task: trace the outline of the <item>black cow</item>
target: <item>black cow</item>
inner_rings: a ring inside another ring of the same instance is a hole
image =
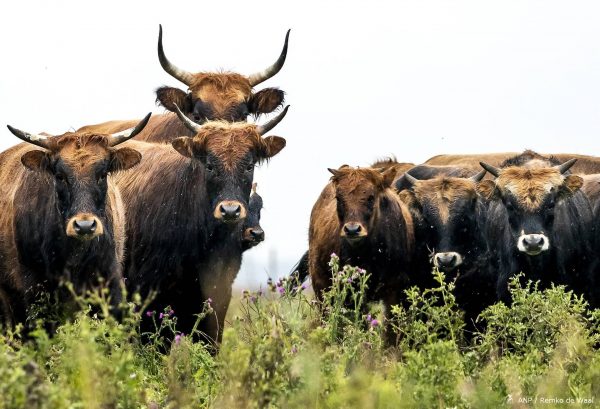
[[[458,303],[465,312],[465,318],[468,329],[474,329],[475,319],[483,309],[495,300],[495,289],[494,280],[488,267],[488,248],[484,233],[486,213],[486,205],[477,192],[477,184],[485,175],[485,170],[469,178],[446,176],[445,173],[458,173],[447,166],[429,174],[434,175],[431,179],[419,180],[412,176],[413,169],[404,175],[405,181],[399,180],[395,183],[409,184],[410,187],[399,192],[401,199],[408,205],[413,217],[415,228],[415,267],[412,273],[421,289],[436,286],[431,273],[433,266],[444,272],[448,280],[456,280],[455,294]]]
[[[519,166],[497,168],[485,163],[480,164],[497,178],[493,181],[482,181],[479,186],[480,193],[489,200],[486,230],[492,256],[491,261],[498,274],[497,293],[501,300],[510,301],[507,285],[510,276],[523,271],[527,279],[540,280],[542,288],[552,283],[569,285],[578,292],[582,292],[588,280],[588,273],[593,257],[590,236],[590,227],[592,223],[592,209],[586,196],[580,189],[583,183],[582,178],[567,173],[576,160],[571,160],[559,165],[526,162]]]

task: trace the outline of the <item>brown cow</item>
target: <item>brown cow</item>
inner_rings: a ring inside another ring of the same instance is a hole
[[[575,158],[577,161],[570,171],[575,174],[587,174],[600,173],[600,158],[586,155],[570,154],[563,153],[550,155],[546,154],[539,154],[530,150],[526,150],[521,154],[509,152],[501,153],[477,154],[453,155],[437,155],[427,160],[424,164],[433,165],[450,165],[473,169],[477,169],[481,160],[493,166],[500,167],[505,167],[513,164],[504,163],[510,158],[518,156],[529,156],[531,160],[538,159],[545,161],[552,159],[560,163],[562,163]]]
[[[41,291],[49,293],[61,307],[69,298],[66,289],[60,287],[61,282],[67,280],[73,284],[76,291],[80,293],[104,280],[108,285],[113,305],[120,303],[121,264],[123,255],[125,221],[120,193],[113,182],[114,175],[135,165],[140,161],[140,153],[130,148],[113,148],[138,134],[148,122],[150,114],[133,129],[112,135],[69,133],[54,137],[30,134],[8,126],[12,133],[26,142],[0,153],[0,205],[3,210],[0,214],[0,292],[9,297],[10,310],[5,318],[13,323],[25,322],[28,309],[37,299]],[[36,149],[33,145],[40,146],[43,150]]]
[[[157,102],[173,113],[154,116],[145,130],[135,139],[153,142],[170,142],[180,136],[194,136],[177,118],[175,106],[179,107],[187,117],[200,124],[208,120],[245,121],[249,114],[257,116],[272,112],[284,104],[284,92],[276,88],[267,88],[257,92],[252,92],[254,87],[277,74],[283,66],[287,55],[289,29],[286,35],[282,51],[276,62],[265,70],[246,76],[231,72],[210,72],[190,73],[177,67],[166,58],[162,43],[162,26],[159,27],[158,54],[161,65],[165,71],[188,87],[188,92],[172,87],[161,87],[157,89]],[[111,121],[82,127],[78,131],[115,132],[132,126],[133,121]]]
[[[309,271],[316,294],[321,299],[323,291],[331,285],[331,274],[328,265],[332,252],[338,254],[342,265],[348,264],[365,268],[371,275],[367,296],[368,300],[383,300],[388,312],[390,306],[399,303],[402,291],[409,284],[410,262],[414,241],[413,223],[410,213],[391,186],[395,176],[395,169],[381,171],[369,168],[354,168],[344,165],[337,170],[328,169],[334,175],[324,189],[313,207],[310,220],[308,261]]]
[[[125,172],[118,177],[117,184],[122,192],[127,213],[127,243],[124,267],[129,290],[139,290],[144,297],[154,290],[159,291],[150,308],[160,310],[170,305],[178,319],[177,328],[187,334],[192,333],[197,315],[202,312],[204,300],[212,299],[213,314],[203,319],[197,328],[212,342],[220,343],[224,320],[230,301],[233,282],[239,270],[242,252],[242,227],[247,215],[255,165],[267,161],[284,148],[286,140],[278,136],[261,137],[284,117],[288,108],[263,127],[246,123],[209,122],[200,127],[180,113],[181,120],[197,134],[193,138],[181,137],[174,140],[171,145],[131,141],[130,145],[141,152],[144,158],[135,172]],[[154,330],[149,320],[142,323],[142,330]]]

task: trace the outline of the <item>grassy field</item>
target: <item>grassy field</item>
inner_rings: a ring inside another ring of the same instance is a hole
[[[42,328],[33,332],[31,340],[24,342],[17,331],[0,336],[0,408],[268,408],[405,408],[600,407],[600,355],[597,350],[600,339],[600,310],[588,311],[585,302],[560,286],[539,292],[533,282],[520,285],[516,278],[511,282],[512,306],[494,304],[479,317],[480,332],[465,337],[461,312],[454,301],[452,283],[446,283],[441,273],[434,273],[440,287],[420,292],[415,289],[407,291],[407,304],[394,309],[390,321],[393,333],[383,327],[381,306],[364,304],[362,289],[369,285],[368,272],[350,267],[338,267],[336,258],[331,261],[334,284],[321,307],[302,288],[284,280],[266,284],[263,292],[243,292],[235,296],[219,354],[214,358],[201,343],[191,343],[189,336],[176,331],[177,311],[150,312],[158,326],[155,334],[149,334],[150,342],[140,344],[137,330],[141,315],[139,298],[127,304],[120,324],[108,315],[104,294],[90,294],[77,300],[83,309],[72,322],[64,323],[51,338]],[[177,335],[165,355],[164,331]],[[387,347],[384,340],[393,338],[395,347]],[[210,303],[205,304],[205,314],[211,314]]]

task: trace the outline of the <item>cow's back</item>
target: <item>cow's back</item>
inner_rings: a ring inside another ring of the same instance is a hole
[[[169,143],[176,138],[182,136],[193,136],[192,132],[187,129],[176,116],[176,114],[170,113],[166,113],[152,116],[144,129],[137,135],[133,139],[137,141],[141,141],[161,143]],[[78,129],[77,132],[86,132],[93,133],[110,134],[123,131],[135,127],[139,122],[138,118],[134,120],[115,120],[97,124],[84,126]]]

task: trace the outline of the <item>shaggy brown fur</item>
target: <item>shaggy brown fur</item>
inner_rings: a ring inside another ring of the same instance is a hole
[[[438,211],[442,223],[446,223],[450,215],[450,209],[453,203],[458,199],[467,200],[476,196],[476,183],[468,179],[460,178],[437,177],[429,180],[423,180],[418,182],[414,185],[413,190],[417,200],[421,203],[428,203]]]
[[[600,197],[600,174],[592,174],[583,176],[582,175],[583,183],[582,189],[592,204],[593,205],[598,202],[598,200]]]
[[[499,168],[504,162],[513,157],[519,156],[519,153],[509,152],[505,153],[474,154],[456,155],[438,155],[429,159],[424,163],[432,165],[451,165],[465,167],[469,167],[475,169],[479,169],[479,162],[482,161]],[[532,159],[550,160],[555,159],[559,163],[563,163],[574,158],[578,159],[570,170],[572,174],[587,174],[600,173],[600,158],[594,156],[564,153],[554,154],[538,154],[532,151],[528,150],[524,154],[530,153]]]
[[[204,301],[211,297],[214,313],[202,320],[198,328],[214,343],[220,342],[233,284],[241,263],[242,248],[241,233],[245,222],[241,220],[237,223],[224,223],[213,216],[219,201],[239,200],[241,206],[247,207],[251,189],[253,173],[247,170],[248,166],[266,160],[285,147],[285,139],[276,136],[262,137],[257,133],[255,125],[243,123],[209,122],[203,125],[197,136],[176,138],[170,145],[131,141],[130,145],[143,154],[143,160],[134,172],[126,172],[118,177],[117,183],[123,194],[127,212],[127,249],[125,263],[125,272],[129,289],[147,295],[153,290],[159,290],[150,309],[161,310],[169,305],[175,310],[180,331],[190,333],[196,321],[196,314],[201,313]],[[212,174],[205,168],[208,156],[213,162]],[[152,330],[153,323],[144,321],[142,330]]]
[[[409,284],[410,261],[414,244],[414,231],[410,212],[390,187],[396,172],[392,169],[383,173],[369,168],[353,168],[345,166],[337,170],[313,207],[311,215],[309,234],[309,272],[317,296],[321,297],[322,291],[330,286],[331,274],[327,264],[332,253],[339,254],[341,264],[358,265],[372,274],[367,295],[368,300],[383,300],[387,308],[400,302],[402,291]],[[362,231],[360,242],[351,243],[344,234],[344,225],[350,223],[361,223]]]
[[[140,154],[129,148],[109,148],[106,135],[68,133],[49,140],[49,151],[43,151],[29,143],[23,143],[0,153],[0,206],[3,210],[0,214],[0,286],[10,298],[11,309],[15,311],[12,322],[22,322],[25,318],[25,312],[41,288],[54,296],[61,280],[67,279],[73,282],[78,292],[97,284],[97,279],[102,276],[109,284],[113,301],[118,302],[120,296],[121,264],[124,252],[124,210],[120,194],[109,174],[105,181],[97,180],[97,166],[105,166],[109,172],[131,167],[140,160]],[[92,193],[105,196],[105,208],[94,210],[94,205],[88,204],[80,208],[69,207],[65,216],[58,211],[65,199],[60,199],[53,169],[56,163],[69,172],[71,191],[68,199],[71,207],[77,198]],[[73,213],[86,212],[84,218],[94,217],[98,222],[95,239],[85,241],[72,238],[66,218]]]

